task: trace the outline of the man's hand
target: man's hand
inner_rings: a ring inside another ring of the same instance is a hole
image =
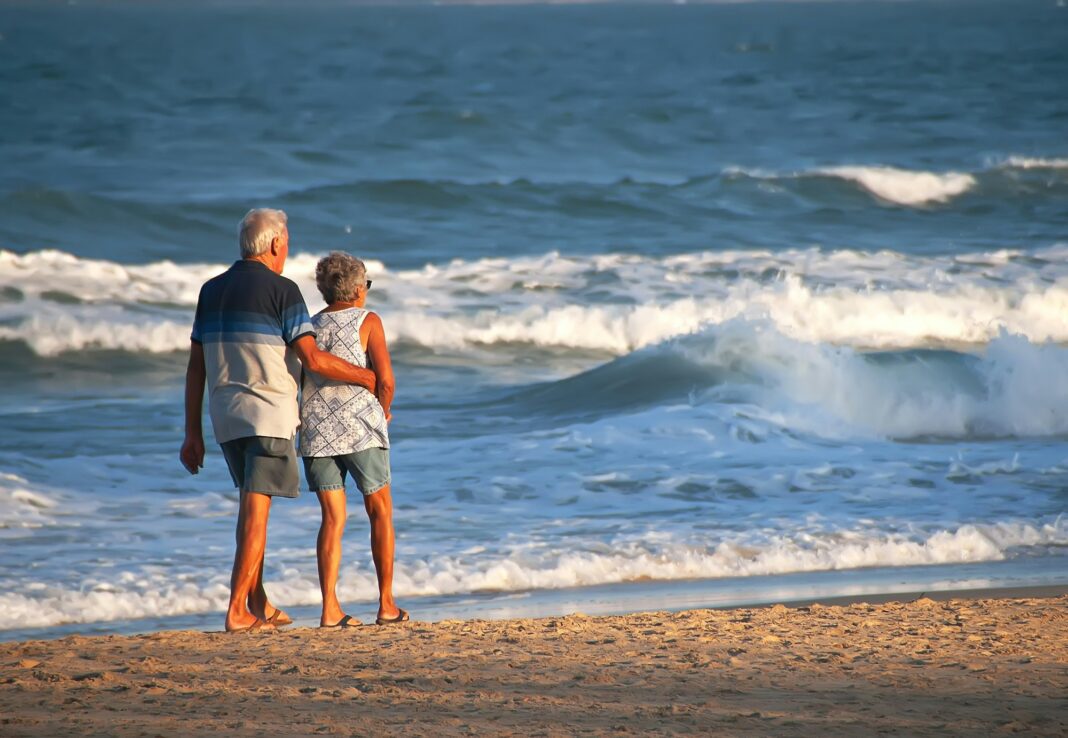
[[[203,466],[205,451],[201,421],[204,390],[206,378],[206,373],[203,346],[195,340],[190,343],[190,354],[186,377],[185,406],[185,438],[180,451],[180,461],[190,474],[196,474]]]
[[[182,445],[179,458],[183,465],[190,474],[196,475],[203,466],[205,451],[203,437],[200,437],[187,435]]]

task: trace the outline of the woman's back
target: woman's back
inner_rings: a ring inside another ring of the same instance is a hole
[[[387,420],[378,399],[363,387],[328,380],[305,370],[302,390],[300,443],[301,456],[332,456],[352,453],[371,448],[389,448]],[[360,336],[361,328],[370,311],[358,306],[340,310],[320,313],[312,317],[318,347],[360,367],[369,368],[368,356]]]

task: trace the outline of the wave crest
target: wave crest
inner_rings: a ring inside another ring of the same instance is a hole
[[[1048,158],[1036,157],[1010,156],[1005,161],[1004,166],[1021,169],[1068,169],[1068,158]]]
[[[760,322],[735,321],[627,355],[574,376],[525,388],[502,399],[495,411],[509,417],[548,418],[553,422],[647,412],[631,422],[642,428],[677,423],[680,409],[689,425],[699,426],[720,437],[728,437],[737,424],[738,405],[744,405],[749,429],[762,437],[801,433],[829,439],[876,437],[897,439],[938,438],[1048,437],[1068,434],[1068,386],[1060,379],[1068,370],[1068,348],[1030,342],[1018,336],[1001,336],[977,354],[940,350],[861,352],[851,348],[799,342]]]
[[[554,252],[543,256],[460,261],[395,272],[374,261],[366,262],[377,283],[373,307],[383,314],[391,340],[436,349],[454,350],[520,344],[601,352],[618,355],[738,319],[770,322],[778,332],[797,340],[878,349],[986,344],[1007,331],[1035,342],[1068,340],[1068,246],[1028,251],[1004,251],[940,257],[916,257],[890,252],[870,253],[820,250],[703,252],[658,258],[618,254],[568,257]],[[135,267],[48,251],[21,255],[0,251],[0,339],[24,342],[42,357],[96,348],[159,353],[186,349],[198,289],[203,281],[224,270],[224,265],[157,263]],[[321,305],[314,283],[315,255],[297,254],[287,264],[286,275],[299,283],[313,312]],[[62,291],[69,284],[78,284],[77,294]]]
[[[938,173],[923,171],[913,171],[888,167],[839,166],[818,170],[823,174],[855,182],[872,194],[885,201],[904,206],[918,206],[936,202],[943,203],[972,189],[978,182],[972,174],[953,172]]]
[[[801,343],[774,332],[742,324],[721,328],[712,340],[694,338],[681,343],[678,350],[685,356],[719,374],[731,368],[748,378],[734,383],[734,392],[760,408],[768,423],[795,432],[805,432],[828,438],[856,437],[858,432],[895,439],[1024,437],[1068,435],[1068,386],[1061,379],[1068,370],[1068,349],[1053,345],[1036,345],[1019,336],[1003,336],[990,343],[980,355],[941,351],[861,353],[849,348]],[[719,400],[715,390],[710,399]]]

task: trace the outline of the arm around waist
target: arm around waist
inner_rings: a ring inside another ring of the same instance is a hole
[[[375,372],[352,364],[330,353],[320,350],[311,335],[305,335],[296,339],[291,345],[297,354],[305,369],[313,372],[328,379],[354,384],[364,387],[374,393],[376,389],[376,377]]]

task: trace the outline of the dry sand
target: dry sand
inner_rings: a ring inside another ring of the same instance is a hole
[[[0,644],[0,736],[117,735],[565,735],[586,734],[849,735],[887,733],[915,735],[1068,734],[1068,596],[1050,598],[932,601],[897,603],[647,613],[612,617],[575,616],[505,621],[457,621],[332,631],[301,628],[253,634],[170,632],[130,637],[70,637],[60,640]]]

